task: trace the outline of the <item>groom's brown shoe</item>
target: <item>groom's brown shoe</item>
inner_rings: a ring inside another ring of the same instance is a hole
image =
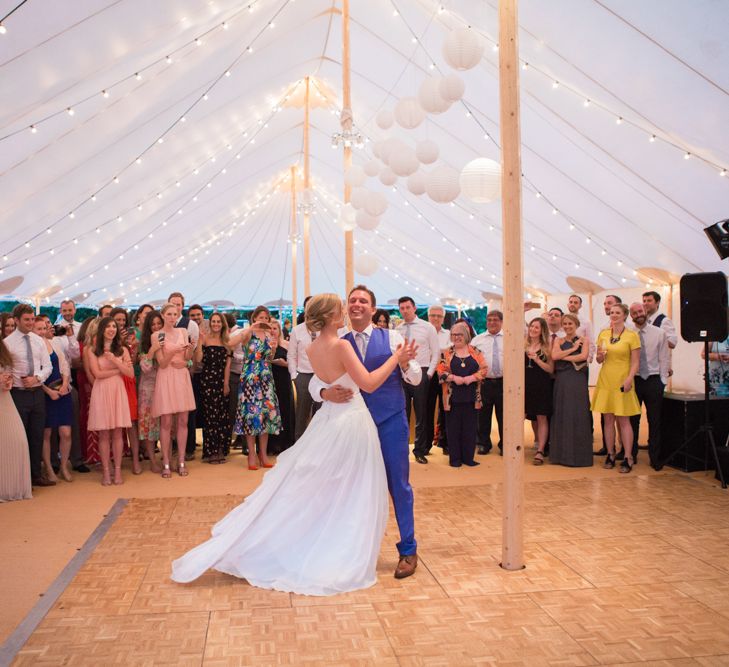
[[[416,553],[408,556],[400,556],[400,558],[394,574],[394,578],[401,579],[410,576],[414,573],[418,563],[418,557]]]

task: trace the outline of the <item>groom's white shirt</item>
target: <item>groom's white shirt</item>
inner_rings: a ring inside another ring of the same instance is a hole
[[[422,376],[422,370],[415,360],[409,360],[407,370],[400,368],[402,376],[405,382],[416,386],[420,384]],[[309,391],[314,401],[321,402],[321,391],[329,386],[314,375],[309,384]],[[389,340],[391,352],[394,353],[397,348],[405,342],[401,334],[394,330],[388,329]],[[374,326],[369,324],[361,333],[366,334],[368,342],[371,337]],[[354,334],[358,333],[352,330]],[[346,333],[345,331],[340,337]]]

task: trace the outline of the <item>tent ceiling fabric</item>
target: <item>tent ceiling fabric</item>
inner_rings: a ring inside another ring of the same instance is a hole
[[[17,296],[88,294],[89,303],[124,297],[131,304],[162,299],[173,289],[183,291],[189,301],[227,300],[242,306],[291,298],[290,185],[286,180],[291,165],[303,166],[302,79],[311,74],[322,84],[311,113],[311,170],[316,209],[311,218],[311,290],[344,292],[344,244],[336,207],[343,193],[342,153],[331,148],[331,136],[341,130],[341,17],[338,4],[325,0],[289,1],[83,0],[72,3],[26,3],[6,21],[7,33],[0,36],[0,279],[21,275]],[[643,285],[637,268],[649,266],[672,275],[723,269],[701,228],[728,215],[729,176],[719,176],[729,165],[727,114],[729,90],[728,2],[665,0],[561,0],[557,3],[520,1],[521,88],[525,283],[542,293],[565,293],[570,275],[608,288]],[[356,126],[370,141],[353,155],[355,165],[371,161],[374,141],[396,136],[412,148],[426,138],[439,146],[440,158],[423,172],[444,165],[458,169],[479,156],[499,161],[497,0],[361,0],[351,2],[352,109]],[[461,195],[451,206],[409,193],[406,177],[387,188],[374,176],[364,186],[386,195],[389,205],[376,231],[355,230],[355,255],[368,251],[380,265],[372,276],[354,276],[370,285],[383,301],[407,292],[423,303],[446,298],[480,303],[482,291],[501,292],[501,204],[473,204]],[[480,65],[458,74],[466,84],[463,99],[409,131],[396,124],[384,131],[374,121],[379,110],[393,111],[400,97],[415,97],[426,76],[453,74],[442,57],[442,44],[450,29],[473,25],[487,41]],[[303,252],[299,252],[299,287],[303,287]]]

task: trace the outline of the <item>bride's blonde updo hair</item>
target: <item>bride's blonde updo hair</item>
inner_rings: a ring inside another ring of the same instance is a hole
[[[341,311],[342,307],[342,302],[339,295],[331,293],[324,293],[312,297],[307,304],[305,310],[305,322],[308,329],[313,332],[320,332],[326,324],[331,321],[332,317]]]

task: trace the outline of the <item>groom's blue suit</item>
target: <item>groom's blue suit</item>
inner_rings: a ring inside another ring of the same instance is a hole
[[[417,548],[414,532],[413,493],[409,481],[409,453],[408,449],[409,429],[405,412],[405,402],[399,367],[395,369],[382,385],[372,393],[361,392],[364,400],[377,427],[384,461],[389,490],[392,498],[401,539],[397,546],[400,556],[415,555]],[[388,329],[373,328],[363,359],[357,346],[353,331],[348,333],[343,337],[352,344],[358,357],[370,372],[382,366],[392,355]]]

